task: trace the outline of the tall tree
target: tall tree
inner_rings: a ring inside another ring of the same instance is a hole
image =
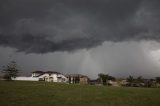
[[[133,76],[129,76],[127,79],[128,82],[133,83],[134,81],[134,77]]]
[[[156,82],[160,84],[160,77],[156,77]]]
[[[143,83],[144,81],[143,77],[142,76],[138,76],[140,77],[136,77],[138,78],[136,79],[138,83]]]
[[[114,77],[109,75],[108,81],[109,80],[115,81],[117,79]]]
[[[4,79],[8,80],[12,80],[12,78],[14,78],[18,75],[19,71],[19,68],[18,70],[17,65],[15,61],[11,61],[8,65],[4,66],[3,65],[2,73],[4,73]]]
[[[134,81],[135,81],[134,77],[133,76],[129,76],[127,79],[128,83],[129,81],[129,86],[132,86]]]
[[[106,84],[109,79],[109,75],[108,74],[104,74],[100,73],[99,75],[98,73],[99,78],[104,86],[105,84],[106,86]]]

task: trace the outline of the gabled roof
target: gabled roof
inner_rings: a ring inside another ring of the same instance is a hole
[[[61,73],[53,71],[34,71],[31,73],[52,73],[61,74]]]
[[[43,73],[54,74],[61,74],[61,73],[53,71],[47,71]]]
[[[42,71],[34,71],[31,73],[45,73]]]

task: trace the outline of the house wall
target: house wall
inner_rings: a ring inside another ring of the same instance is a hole
[[[57,82],[67,82],[68,81],[67,77],[63,76],[65,75],[59,74],[57,76]],[[60,79],[59,80],[59,78],[60,78]]]
[[[72,83],[70,84],[74,83],[73,84],[77,83],[84,84],[88,84],[88,77],[84,76],[76,75],[68,75],[67,78],[68,83]]]
[[[12,80],[27,81],[39,81],[39,78],[29,77],[15,77],[17,78],[12,78]]]
[[[80,84],[88,84],[88,78],[86,77],[81,77],[80,80]]]
[[[57,82],[58,82],[57,75],[58,74],[52,74],[52,76],[54,80],[52,81]]]
[[[38,77],[39,79],[43,79],[48,82],[67,82],[67,79],[64,75],[60,74],[51,74],[45,73],[47,74],[44,74]]]
[[[79,83],[80,81],[80,77],[78,76],[68,76],[67,79],[68,83],[75,84],[75,83]]]

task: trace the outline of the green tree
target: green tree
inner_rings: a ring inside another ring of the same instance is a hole
[[[127,79],[127,82],[129,82],[129,86],[132,86],[133,82],[135,81],[133,76],[130,75]]]
[[[109,81],[109,75],[108,74],[104,74],[100,73],[99,75],[98,73],[99,78],[104,86],[105,84],[106,86],[108,79]]]
[[[128,82],[133,83],[134,81],[134,77],[133,76],[129,76],[127,79]]]
[[[108,80],[116,81],[115,80],[117,79],[115,77],[111,76],[109,76]]]
[[[144,82],[144,78],[142,76],[138,76],[140,77],[136,77],[138,78],[136,79],[138,83],[143,83]]]
[[[160,77],[156,77],[156,82],[160,84]]]
[[[4,79],[9,80],[13,80],[11,79],[17,77],[17,76],[19,72],[18,68],[17,70],[17,65],[15,61],[11,61],[8,65],[4,66],[3,65],[2,73],[4,73]]]

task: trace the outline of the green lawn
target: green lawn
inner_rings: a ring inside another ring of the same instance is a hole
[[[38,82],[33,82],[13,81],[0,81],[0,106],[160,106],[160,89],[158,88],[137,88],[117,87],[96,86],[84,85],[76,85],[60,84],[56,83]]]

